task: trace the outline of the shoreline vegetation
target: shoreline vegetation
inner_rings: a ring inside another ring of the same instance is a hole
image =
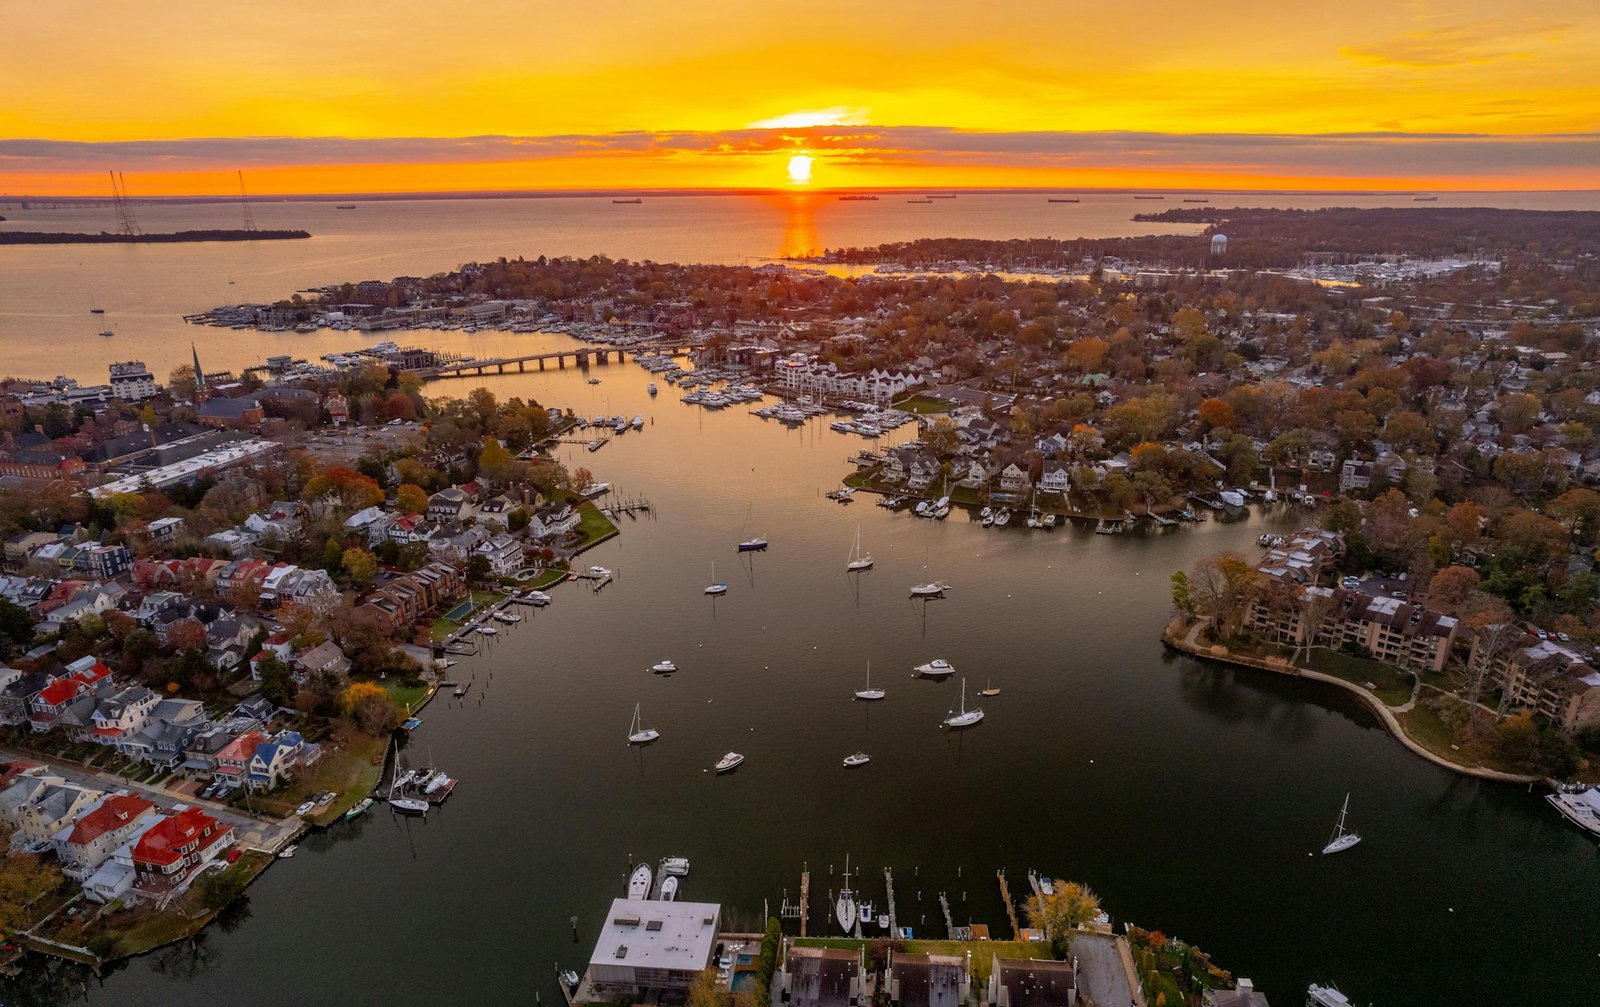
[[[1242,667],[1320,682],[1340,688],[1362,699],[1392,736],[1413,753],[1442,767],[1464,775],[1506,783],[1532,783],[1544,780],[1543,776],[1506,771],[1479,764],[1471,765],[1458,761],[1430,747],[1427,742],[1445,745],[1450,744],[1421,729],[1428,726],[1412,715],[1427,709],[1415,704],[1415,696],[1404,703],[1392,706],[1360,684],[1297,664],[1281,656],[1258,656],[1239,652],[1221,643],[1200,641],[1200,637],[1209,626],[1209,618],[1190,621],[1179,616],[1170,621],[1162,632],[1162,641],[1168,648],[1205,661]]]
[[[270,230],[215,229],[141,234],[61,232],[0,232],[0,245],[110,244],[203,242],[308,239],[312,234],[303,230]]]

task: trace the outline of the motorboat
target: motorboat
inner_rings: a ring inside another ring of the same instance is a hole
[[[565,970],[560,973],[560,980],[571,990],[575,991],[580,984],[581,980],[578,974],[573,970]]]
[[[1576,825],[1600,837],[1600,788],[1590,788],[1579,792],[1557,793],[1547,795],[1546,799],[1565,817]]]
[[[859,918],[862,925],[872,925],[874,918],[874,913],[871,905],[863,903],[859,907]]]
[[[739,753],[730,751],[715,764],[715,770],[718,774],[736,769],[745,759],[745,755]]]
[[[1011,517],[1011,511],[1002,508],[995,516],[993,523],[995,527],[1003,527],[1009,524]]]
[[[870,756],[863,752],[858,752],[843,758],[843,767],[850,768],[867,764],[870,760]]]
[[[942,596],[949,586],[941,582],[929,582],[911,586],[910,591],[912,597],[935,597]]]
[[[675,901],[675,898],[679,884],[679,878],[674,876],[668,876],[663,881],[660,888],[659,897],[660,901],[669,902]]]
[[[641,705],[636,703],[635,712],[631,721],[627,740],[629,745],[639,745],[648,744],[658,739],[660,735],[656,730],[642,727]]]
[[[1050,530],[1056,527],[1058,519],[1058,515],[1054,512],[1047,512],[1042,517],[1040,521],[1040,527],[1045,530]]]
[[[653,397],[658,394],[658,387],[655,382],[650,382],[647,387],[648,394]]]
[[[914,667],[915,673],[923,677],[936,678],[943,678],[953,674],[955,670],[952,664],[945,659],[941,658]]]
[[[528,590],[524,596],[527,601],[537,607],[542,607],[551,603],[552,598],[548,593],[538,590]]]
[[[886,695],[885,690],[873,688],[870,683],[870,660],[867,667],[867,684],[865,689],[857,691],[854,694],[857,699],[868,701],[874,701],[883,699]]]
[[[592,565],[589,569],[589,574],[592,578],[605,579],[612,577],[612,571],[602,566]]]
[[[494,614],[494,618],[501,623],[510,624],[515,624],[522,621],[522,617],[515,613],[502,610]]]
[[[364,814],[371,808],[374,803],[373,799],[369,797],[363,799],[347,811],[343,817],[347,820],[351,820],[359,817]]]
[[[649,865],[641,864],[632,872],[629,880],[627,899],[637,901],[646,899],[651,889],[652,873]]]
[[[974,726],[983,720],[984,714],[980,707],[969,710],[965,707],[964,701],[965,691],[965,680],[963,679],[958,708],[954,706],[942,723],[945,728],[959,729]]]
[[[670,857],[662,859],[661,868],[662,873],[671,876],[686,876],[690,870],[690,863],[686,858],[678,857]]]
[[[297,849],[297,844],[291,844],[278,852],[277,857],[281,859],[288,859],[293,857]]]
[[[743,541],[738,544],[737,549],[740,552],[764,551],[768,548],[769,542],[764,538],[759,537]]]
[[[663,660],[651,666],[650,670],[655,673],[670,673],[675,672],[679,669],[674,662],[670,660]]]
[[[1361,841],[1360,835],[1352,831],[1346,830],[1345,823],[1348,811],[1349,796],[1348,792],[1339,816],[1334,834],[1322,851],[1325,855],[1339,852],[1349,849]]]
[[[493,636],[498,635],[498,628],[485,624],[475,627],[477,632],[482,635],[489,636]]]
[[[1308,986],[1307,997],[1307,1007],[1353,1007],[1352,1003],[1345,995],[1330,984],[1326,986],[1313,983]]]

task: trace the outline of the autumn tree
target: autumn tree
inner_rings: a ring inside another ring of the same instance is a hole
[[[1233,411],[1227,402],[1216,398],[1207,398],[1200,403],[1197,410],[1197,418],[1209,428],[1222,428],[1233,429],[1236,419]]]
[[[1078,927],[1095,919],[1100,912],[1099,900],[1093,891],[1081,883],[1057,881],[1051,894],[1040,891],[1030,896],[1025,904],[1025,911],[1031,927],[1043,930],[1051,941],[1053,956],[1059,960],[1067,959],[1069,934]]]
[[[378,736],[392,730],[399,725],[403,713],[382,687],[370,682],[354,682],[345,687],[340,697],[340,709],[366,734]]]
[[[395,508],[401,513],[407,515],[419,514],[427,509],[429,502],[429,494],[419,486],[411,483],[400,485],[396,491]]]
[[[1435,574],[1427,589],[1427,602],[1430,607],[1446,612],[1457,613],[1461,611],[1469,599],[1477,592],[1481,579],[1477,571],[1469,567],[1449,566]]]
[[[1232,552],[1223,552],[1207,558],[1198,565],[1190,578],[1200,613],[1211,617],[1214,636],[1225,639],[1236,635],[1259,588],[1260,579],[1253,568],[1243,556]]]
[[[0,932],[13,932],[23,929],[33,921],[34,905],[39,899],[60,887],[63,882],[63,875],[55,863],[35,854],[14,851],[0,858]],[[10,829],[0,836],[0,850],[5,849],[10,838]]]

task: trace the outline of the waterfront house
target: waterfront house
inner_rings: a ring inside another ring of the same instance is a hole
[[[611,1003],[638,1002],[650,991],[673,991],[676,996],[684,996],[695,979],[710,966],[720,924],[720,905],[709,903],[614,899],[605,919],[588,966],[587,981],[594,1001]]]
[[[1077,1007],[1077,979],[1072,962],[1035,959],[1012,959],[993,956],[987,990],[987,1002],[993,1007]]]
[[[777,984],[788,1007],[853,1007],[864,1002],[862,952],[858,950],[790,946],[784,957],[784,962],[777,975]]]
[[[530,518],[528,533],[533,539],[540,540],[564,536],[578,527],[580,520],[578,512],[569,504],[547,504],[537,509]]]
[[[144,818],[154,812],[156,805],[140,796],[123,793],[107,796],[54,836],[54,848],[65,874],[81,882],[108,860],[117,849],[129,840]]]
[[[179,806],[143,832],[131,846],[128,858],[136,873],[134,888],[139,894],[135,898],[161,898],[175,891],[205,864],[216,857],[234,840],[233,828],[197,808]]]
[[[1004,466],[1000,471],[998,478],[998,488],[1000,493],[1005,495],[1011,499],[1016,499],[1027,492],[1031,487],[1027,466],[1014,461]]]
[[[1043,493],[1065,494],[1070,489],[1070,469],[1066,464],[1055,460],[1046,460],[1043,465],[1043,469],[1038,485],[1038,490]]]
[[[1521,631],[1518,627],[1496,625],[1480,630],[1474,639],[1468,662],[1470,670],[1486,672],[1485,679],[1500,689],[1508,709],[1530,709],[1569,735],[1600,721],[1600,671],[1570,646]]]
[[[896,1007],[958,1007],[968,1001],[970,994],[970,980],[963,957],[951,955],[914,954],[892,954],[888,970],[888,989],[890,1002]]]
[[[260,791],[271,790],[316,762],[321,756],[321,745],[304,741],[299,732],[285,731],[273,739],[257,745],[246,767],[245,783],[251,790]]]
[[[477,546],[473,554],[485,557],[494,576],[501,577],[507,576],[523,566],[523,551],[520,542],[505,533],[496,534]]]
[[[349,674],[351,663],[339,646],[331,641],[325,641],[317,646],[296,656],[290,665],[293,679],[297,682],[303,684],[314,677],[326,674],[343,678]]]
[[[1240,977],[1232,989],[1208,990],[1205,997],[1206,1007],[1271,1007],[1265,995],[1255,989],[1252,980]]]

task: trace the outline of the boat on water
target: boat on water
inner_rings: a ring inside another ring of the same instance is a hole
[[[874,565],[872,555],[863,553],[861,549],[860,528],[858,524],[852,549],[847,561],[847,572],[856,572],[869,569]]]
[[[629,880],[627,900],[646,900],[651,889],[652,877],[652,871],[648,865],[640,864],[632,873]]]
[[[388,802],[393,809],[403,814],[416,815],[425,815],[429,808],[429,803],[423,799],[403,797],[389,797]]]
[[[1437,196],[1429,195],[1414,196],[1414,202],[1435,202],[1439,199]]]
[[[964,700],[965,694],[965,680],[963,679],[961,692],[957,707],[953,707],[941,723],[947,728],[958,729],[974,726],[983,720],[984,714],[981,708],[966,709]]]
[[[1547,795],[1546,799],[1565,817],[1576,825],[1595,835],[1600,836],[1600,788],[1590,788],[1579,792],[1556,793]]]
[[[103,330],[98,333],[101,337],[109,338],[115,336],[115,332],[112,330]]]
[[[859,919],[861,924],[865,926],[872,924],[874,919],[873,907],[869,904],[864,903],[859,906]]]
[[[663,874],[674,876],[687,876],[690,869],[690,862],[684,857],[666,857],[661,861],[661,870]]]
[[[639,198],[628,198],[612,199],[612,204],[624,204],[629,205],[642,204],[642,198]]]
[[[537,607],[542,607],[549,604],[552,600],[551,596],[545,592],[537,590],[529,590],[524,596],[527,601]]]
[[[362,798],[362,800],[345,812],[343,817],[347,820],[352,820],[359,817],[367,812],[375,802],[372,797]]]
[[[1045,530],[1050,530],[1056,527],[1058,516],[1055,512],[1048,512],[1043,515],[1040,522],[1040,527]]]
[[[338,210],[352,210],[356,209],[356,204],[336,204],[335,209]]]
[[[1330,854],[1339,852],[1349,849],[1361,841],[1360,835],[1352,831],[1346,830],[1345,824],[1348,811],[1349,797],[1348,792],[1346,797],[1337,822],[1335,831],[1329,842],[1322,850],[1323,854]]]
[[[933,678],[943,678],[953,674],[955,670],[952,664],[945,659],[939,658],[914,667],[914,671],[918,676]]]
[[[660,889],[659,897],[660,901],[669,902],[675,901],[675,897],[679,886],[679,878],[674,876],[667,876],[662,883]]]
[[[857,691],[854,694],[857,699],[868,701],[874,701],[883,699],[886,695],[885,691],[881,689],[874,689],[870,683],[870,661],[868,661],[867,668],[867,684],[865,689]]]
[[[518,623],[522,620],[521,616],[511,612],[502,610],[494,614],[494,618],[501,623],[510,624]]]
[[[839,201],[878,201],[879,196],[871,194],[846,194],[838,197]]]
[[[870,756],[863,752],[858,752],[843,758],[843,767],[850,768],[867,764],[870,760]]]
[[[658,394],[658,387],[655,382],[650,382],[647,387],[648,394],[653,397]]]
[[[739,766],[745,760],[745,756],[739,753],[730,751],[715,764],[715,771],[720,774],[731,770]]]
[[[581,980],[578,974],[573,970],[568,969],[561,972],[559,978],[569,989],[575,991],[580,984]]]
[[[1307,997],[1307,1007],[1353,1007],[1352,1002],[1341,992],[1330,984],[1325,986],[1313,983],[1308,986]]]
[[[720,581],[716,578],[715,563],[713,562],[711,568],[711,583],[705,588],[703,593],[707,595],[719,596],[726,594],[728,587],[726,582]]]
[[[979,690],[978,695],[985,697],[997,696],[1001,693],[1000,689],[992,686],[990,682],[986,681],[985,689]]]
[[[1007,509],[1002,509],[994,516],[993,527],[1004,527],[1009,524],[1012,516],[1011,512]]]
[[[297,844],[291,844],[278,852],[277,857],[280,859],[288,859],[293,857],[297,849]]]
[[[934,201],[930,198],[924,198],[922,199],[906,199],[905,202],[909,204],[930,204]]]
[[[1061,197],[1051,197],[1046,199],[1048,203],[1078,203],[1081,201],[1077,198]]]
[[[635,711],[631,722],[627,739],[629,745],[640,745],[652,743],[660,737],[659,732],[653,729],[644,728],[642,724],[641,705],[636,703]]]
[[[588,569],[589,577],[599,579],[607,579],[612,577],[612,571],[602,566],[593,565]]]
[[[740,542],[737,547],[737,551],[741,552],[764,551],[768,548],[769,543],[765,538],[758,537]]]
[[[487,636],[493,636],[498,635],[498,629],[491,625],[483,624],[474,628],[479,634]]]
[[[675,672],[679,669],[674,662],[670,660],[665,659],[653,665],[650,670],[655,673],[668,673]]]
[[[849,886],[850,873],[848,855],[844,875],[843,884],[836,898],[835,905],[836,917],[841,929],[848,934],[856,923],[856,911],[854,893]]]
[[[910,589],[911,596],[928,598],[941,596],[949,589],[949,585],[942,582],[928,582],[921,584],[913,585]]]

